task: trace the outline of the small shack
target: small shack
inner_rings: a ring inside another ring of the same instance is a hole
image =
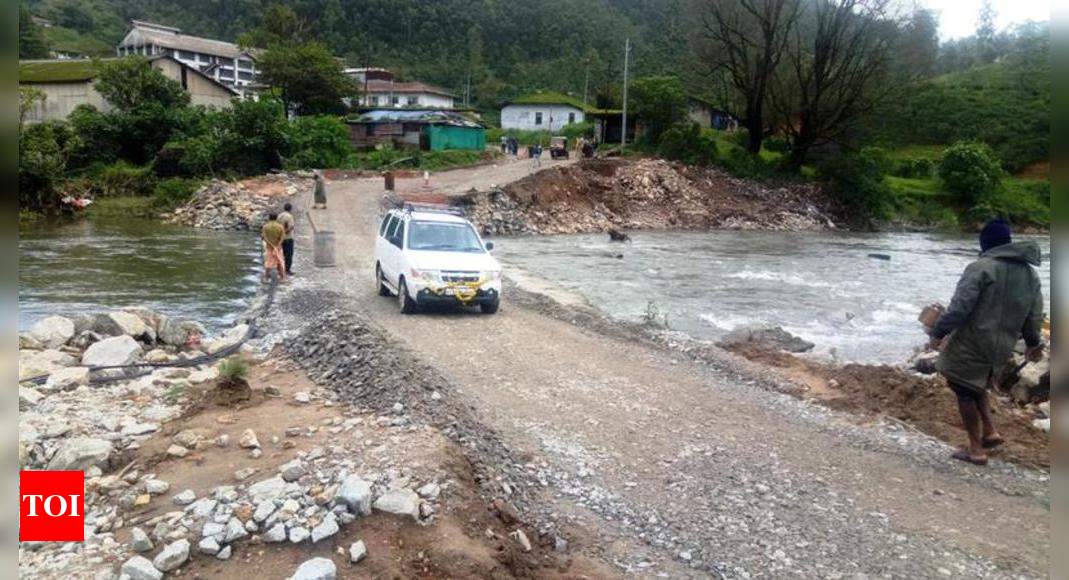
[[[485,126],[461,114],[452,111],[432,110],[373,110],[349,121],[350,139],[356,149],[368,149],[387,143],[399,148],[416,148],[427,151],[456,150],[470,150],[481,151],[485,149]]]

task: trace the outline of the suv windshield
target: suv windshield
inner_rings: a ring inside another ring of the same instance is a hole
[[[468,224],[415,221],[411,223],[408,241],[408,249],[416,250],[462,252],[482,252],[483,249],[474,230]]]

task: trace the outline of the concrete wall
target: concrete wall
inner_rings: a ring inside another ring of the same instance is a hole
[[[180,83],[190,95],[192,104],[224,108],[229,107],[231,99],[235,97],[232,93],[215,83],[172,60],[162,59],[151,62],[152,66],[163,73],[167,77]],[[183,81],[183,69],[186,73]]]
[[[569,114],[574,115],[574,123],[584,122],[584,113],[578,108],[566,105],[550,105],[508,105],[501,110],[501,128],[506,129],[538,130],[555,132],[569,124]],[[541,124],[535,124],[539,113],[541,113]]]
[[[26,121],[32,123],[65,119],[78,105],[85,104],[91,105],[102,111],[110,110],[110,106],[94,88],[92,81],[82,81],[69,83],[55,83],[25,84],[43,92],[45,96],[43,103],[39,102],[26,116]]]

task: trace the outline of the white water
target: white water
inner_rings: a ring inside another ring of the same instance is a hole
[[[926,338],[916,318],[922,306],[934,300],[949,302],[959,275],[978,252],[976,237],[902,233],[882,234],[795,233],[718,231],[714,232],[633,232],[631,243],[611,243],[603,234],[495,238],[495,253],[508,265],[513,264],[579,293],[614,317],[639,321],[651,302],[668,315],[669,327],[703,339],[714,339],[737,326],[758,323],[776,324],[817,344],[814,353],[852,362],[903,363]],[[1043,250],[1044,263],[1038,270],[1049,310],[1050,242],[1048,237],[1017,238],[1035,240]],[[890,255],[890,261],[870,258],[869,253]]]

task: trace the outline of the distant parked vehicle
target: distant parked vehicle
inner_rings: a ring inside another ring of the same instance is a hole
[[[567,147],[567,138],[563,136],[555,136],[550,138],[550,149],[551,159],[565,159],[569,157],[569,153]]]
[[[415,312],[419,306],[430,304],[479,305],[484,314],[496,313],[500,304],[502,285],[500,264],[488,253],[493,247],[492,242],[484,242],[460,209],[438,204],[419,204],[406,202],[399,208],[389,210],[380,223],[375,249],[375,285],[380,296],[397,295],[401,313],[408,314]]]

